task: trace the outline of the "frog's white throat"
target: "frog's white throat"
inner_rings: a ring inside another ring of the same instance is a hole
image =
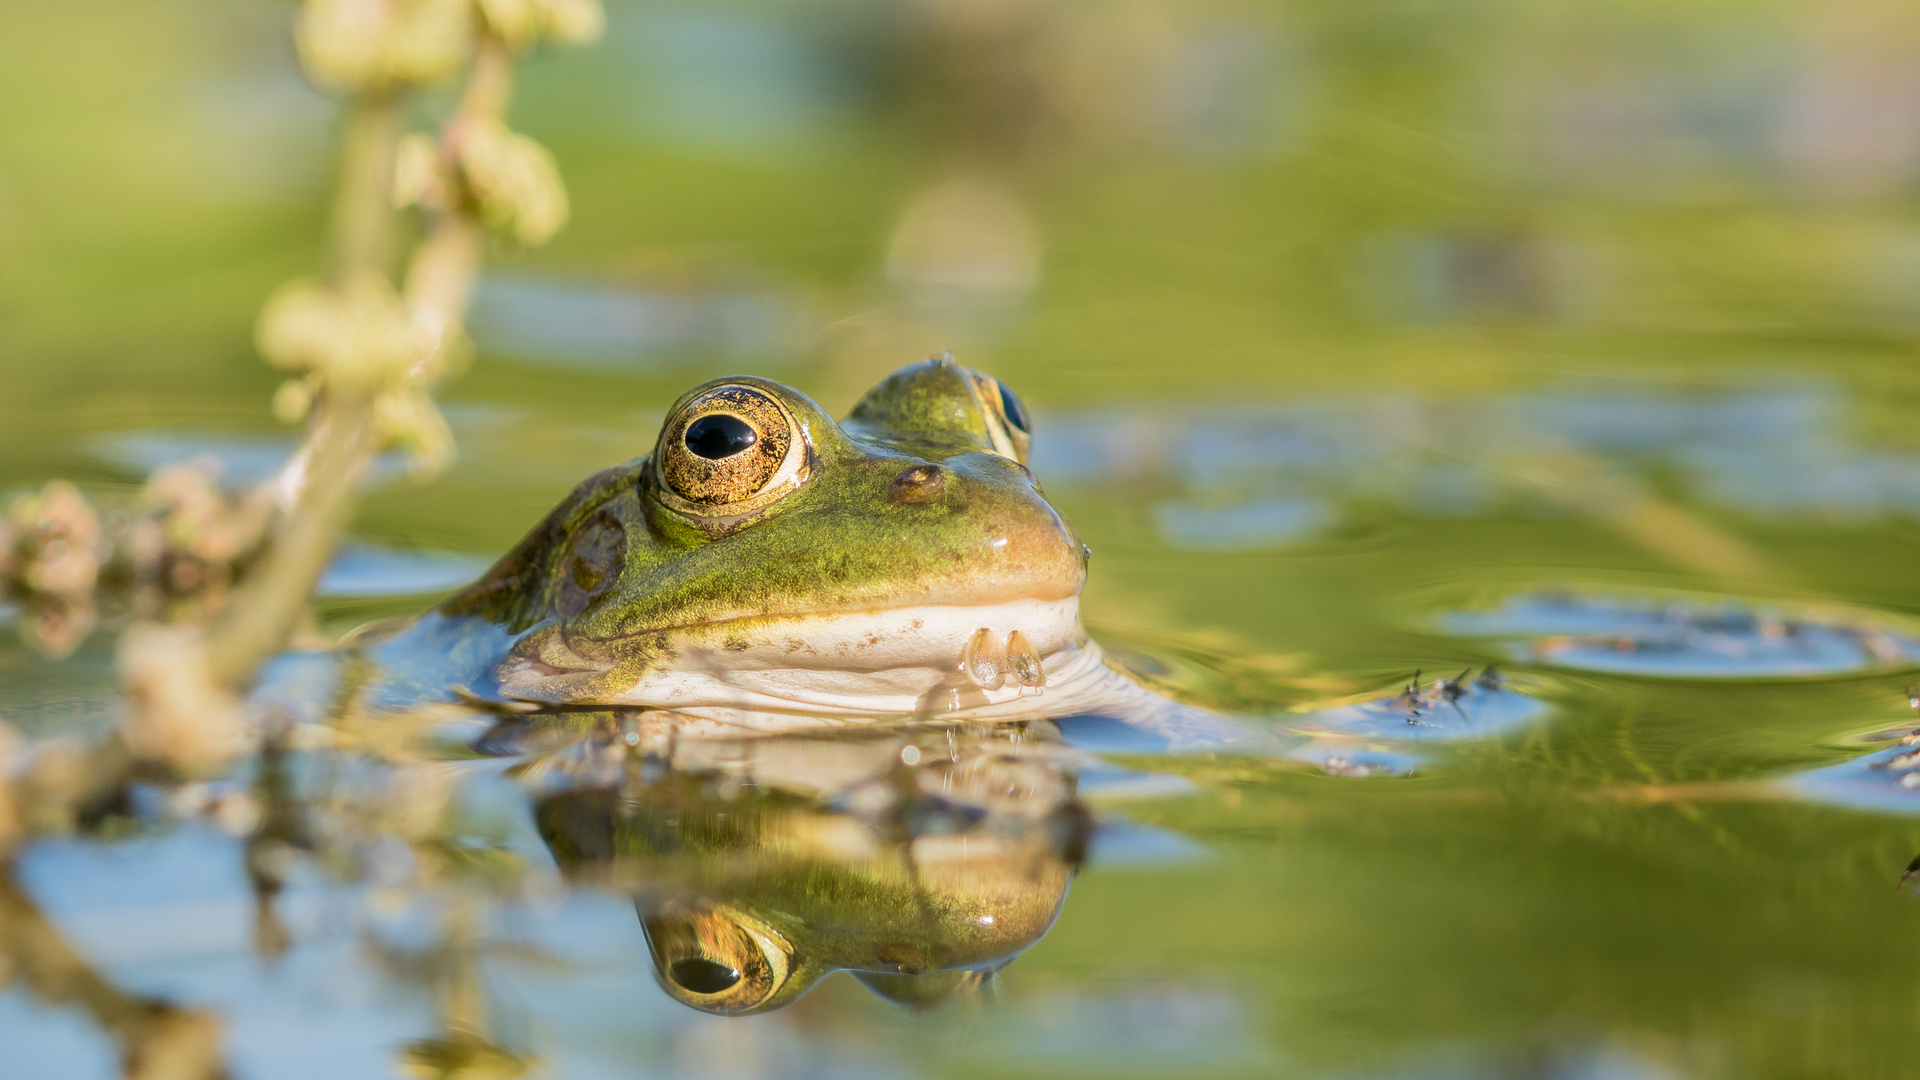
[[[788,618],[747,619],[682,628],[669,635],[672,655],[648,666],[628,689],[594,695],[605,704],[665,709],[710,715],[785,713],[851,720],[904,717],[1002,719],[1045,710],[1038,697],[1068,695],[1091,680],[1104,684],[1112,675],[1079,625],[1077,596],[1059,600],[1021,599],[978,605],[934,605]],[[507,698],[554,700],[553,674],[540,663],[514,658],[503,667],[498,691]]]

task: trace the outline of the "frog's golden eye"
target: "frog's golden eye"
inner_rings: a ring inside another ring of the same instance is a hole
[[[804,479],[807,448],[791,412],[773,396],[749,386],[723,385],[703,392],[687,403],[665,426],[656,453],[657,469],[667,492],[685,504],[675,508],[699,516],[747,514],[774,501]]]
[[[1031,422],[1023,402],[1006,384],[989,375],[968,369],[969,382],[987,418],[990,438],[996,452],[1026,465],[1031,447]]]
[[[657,974],[667,993],[684,1004],[708,1013],[733,1014],[752,1010],[768,1002],[785,986],[792,973],[792,949],[782,937],[760,920],[723,904],[706,911],[675,907],[643,920]]]

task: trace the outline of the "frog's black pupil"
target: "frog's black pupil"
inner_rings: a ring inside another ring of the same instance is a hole
[[[1004,415],[1010,424],[1022,433],[1030,433],[1030,425],[1025,409],[1019,398],[1003,383],[999,383],[1000,399]]]
[[[737,969],[703,957],[677,960],[670,965],[669,972],[674,983],[692,992],[702,994],[715,994],[727,990],[740,980],[740,973]]]
[[[753,428],[737,416],[721,413],[702,417],[687,427],[684,438],[687,448],[698,456],[711,460],[719,460],[741,452],[753,446],[757,440],[757,435]]]

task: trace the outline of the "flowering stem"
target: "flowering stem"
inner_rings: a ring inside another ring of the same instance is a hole
[[[331,556],[349,513],[352,493],[377,453],[378,445],[371,400],[362,393],[327,395],[316,407],[307,438],[295,461],[304,473],[300,497],[276,527],[268,555],[210,632],[208,644],[212,675],[227,686],[243,686],[264,659],[280,649],[300,617]]]
[[[301,616],[346,524],[353,491],[378,452],[378,436],[371,396],[355,388],[329,386],[320,396],[308,421],[305,439],[276,482],[287,511],[277,523],[267,557],[208,634],[210,672],[221,684],[236,687],[246,684],[263,660],[280,649]],[[358,94],[348,106],[342,148],[339,190],[335,200],[330,270],[334,286],[341,287],[363,275],[384,273],[390,256],[395,212],[392,195],[395,160],[402,131],[401,99],[395,91],[383,89]]]
[[[475,56],[467,85],[455,118],[455,122],[462,118],[484,116],[504,119],[512,90],[512,59],[506,44],[496,34],[482,34]]]
[[[484,248],[484,227],[470,207],[456,206],[437,212],[408,267],[405,296],[416,326],[430,334],[437,350],[444,347],[448,331],[464,322]],[[443,143],[450,144],[461,137],[462,128],[478,120],[504,118],[512,91],[512,60],[506,45],[495,35],[483,34],[461,100],[443,135]]]
[[[333,209],[330,277],[338,287],[365,273],[388,271],[392,252],[394,216],[392,196],[397,148],[404,129],[400,95],[391,88],[365,91],[349,100],[344,127],[339,184]]]
[[[275,533],[268,557],[210,635],[209,652],[213,675],[228,686],[243,686],[263,660],[281,648],[303,611],[345,527],[354,490],[379,451],[381,436],[375,401],[369,393],[329,384],[316,400],[305,440],[279,478],[280,497],[287,510]],[[392,240],[394,171],[402,124],[399,96],[391,91],[370,91],[357,96],[349,107],[333,229],[332,280],[340,288],[363,274],[385,273]],[[432,344],[415,366],[413,376],[423,379],[466,316],[484,249],[484,227],[471,206],[457,204],[437,213],[409,263],[405,294],[414,327]],[[494,34],[482,34],[460,104],[442,136],[452,146],[470,124],[503,119],[512,90],[512,57],[506,44]]]

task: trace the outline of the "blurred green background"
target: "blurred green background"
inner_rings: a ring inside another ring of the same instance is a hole
[[[1911,196],[1920,150],[1914,14],[1902,3],[1252,3],[816,2],[611,5],[608,36],[595,48],[542,53],[526,65],[513,122],[554,148],[573,194],[574,222],[551,247],[497,260],[497,280],[605,289],[634,305],[559,341],[544,340],[568,310],[519,294],[518,317],[476,318],[482,356],[450,401],[557,404],[582,427],[635,428],[627,450],[652,434],[633,419],[697,377],[742,367],[785,375],[836,409],[895,364],[943,346],[1008,377],[1043,412],[1098,402],[1288,395],[1392,386],[1436,396],[1529,382],[1572,368],[1680,379],[1787,366],[1839,374],[1883,440],[1904,446],[1910,339],[1920,322],[1920,239]],[[262,405],[274,377],[251,355],[252,314],[271,287],[316,265],[328,181],[332,103],[305,87],[292,60],[285,3],[82,2],[10,9],[0,147],[0,311],[6,480],[101,473],[84,437],[148,426],[271,431]],[[470,544],[497,548],[513,529],[477,533],[443,522]]]

